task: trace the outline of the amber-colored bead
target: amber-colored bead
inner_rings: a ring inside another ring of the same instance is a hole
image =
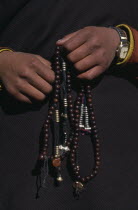
[[[58,101],[58,99],[56,98],[54,98],[54,102],[57,103]]]
[[[56,158],[52,160],[52,164],[54,167],[58,167],[61,166],[61,159],[60,158]]]

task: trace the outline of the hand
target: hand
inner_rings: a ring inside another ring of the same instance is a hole
[[[74,65],[74,66],[78,72],[78,78],[83,79],[91,80],[96,77],[103,73],[110,65],[114,59],[116,50],[120,42],[120,38],[116,30],[109,28],[104,27],[100,27],[88,26],[78,31],[73,33],[66,36],[62,39],[57,41],[57,45],[62,46],[69,52],[67,56],[67,57]]]
[[[1,78],[3,84],[7,91],[17,99],[23,102],[32,103],[32,99],[34,99],[40,101],[44,100],[46,97],[46,95],[50,93],[52,89],[52,84],[54,81],[55,77],[54,73],[51,68],[51,63],[40,56],[26,53],[18,52],[12,52],[6,51],[1,53],[0,54],[0,80]]]

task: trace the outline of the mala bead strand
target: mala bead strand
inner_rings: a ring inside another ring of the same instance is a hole
[[[78,197],[80,193],[88,182],[97,175],[100,165],[100,142],[98,134],[92,101],[92,89],[90,85],[81,85],[80,90],[74,103],[73,100],[72,93],[71,76],[71,72],[61,54],[62,48],[57,46],[55,54],[55,62],[53,66],[55,70],[55,82],[52,100],[48,111],[48,115],[43,127],[44,133],[44,138],[40,150],[39,160],[43,160],[46,166],[48,158],[52,159],[52,164],[55,168],[57,173],[56,180],[59,182],[63,181],[61,174],[61,164],[65,157],[69,154],[70,158],[70,163],[72,168],[74,181],[73,186],[75,191],[75,195]],[[78,153],[80,135],[89,135],[92,144],[94,149],[94,165],[90,174],[82,177],[78,159],[78,155],[82,155]],[[55,132],[53,133],[59,132],[59,127],[62,127],[61,131],[62,131],[63,140],[62,145],[59,135],[55,142],[54,155],[48,155],[48,149],[49,135],[50,125],[54,112],[56,119],[54,123],[55,127]],[[70,126],[68,127],[66,122],[69,122]],[[68,132],[68,128],[70,128],[70,132]],[[47,177],[47,171],[46,175]]]
[[[77,156],[77,152],[79,145],[79,140],[78,124],[78,120],[76,116],[79,116],[79,110],[77,109],[75,109],[75,114],[76,124],[75,135],[73,139],[73,144],[71,152],[71,163],[74,174],[75,180],[73,184],[73,186],[75,190],[75,194],[79,197],[79,193],[83,190],[85,184],[89,182],[98,172],[99,167],[100,163],[100,142],[98,137],[98,133],[96,125],[95,118],[93,110],[92,99],[91,91],[92,91],[90,86],[86,86],[86,106],[84,107],[88,107],[86,110],[85,115],[90,116],[90,120],[89,118],[85,118],[85,128],[91,130],[91,132],[89,133],[94,149],[94,157],[95,161],[93,169],[90,175],[89,175],[82,177],[80,174],[80,168],[78,165]],[[79,105],[80,101],[80,97],[78,97],[78,102],[75,103]],[[82,92],[79,94],[82,95]],[[81,111],[81,107],[80,105],[80,109]],[[90,126],[89,124],[90,121]],[[77,135],[77,140],[76,138]],[[89,114],[88,112],[89,110]]]

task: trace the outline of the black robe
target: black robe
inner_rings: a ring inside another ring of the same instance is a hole
[[[39,138],[42,126],[46,117],[47,109],[47,102],[37,105],[26,105],[15,100],[5,92],[0,94],[0,195],[0,210],[23,210],[66,209],[122,210],[131,209],[138,209],[138,162],[138,97],[137,82],[135,78],[138,68],[137,64],[111,67],[99,80],[93,91],[93,100],[98,128],[101,141],[102,161],[100,172],[96,178],[91,181],[79,200],[75,200],[72,193],[72,182],[66,166],[63,173],[64,181],[60,187],[55,187],[52,176],[48,178],[48,188],[40,190],[40,198],[36,200],[36,177],[31,173],[34,167],[38,156],[39,142]],[[7,46],[12,48],[16,51],[38,54],[49,60],[52,58],[55,48],[55,41],[67,34],[89,25],[104,26],[110,26],[125,23],[138,29],[138,5],[136,0],[129,1],[123,0],[99,0],[95,1],[89,0],[23,0],[0,0],[0,46]],[[87,173],[90,169],[92,161],[91,156],[90,142],[85,138],[81,143],[80,156],[82,168],[82,173]]]

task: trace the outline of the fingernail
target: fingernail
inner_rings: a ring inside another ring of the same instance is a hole
[[[64,39],[60,39],[56,42],[59,43],[60,43],[64,41]]]

